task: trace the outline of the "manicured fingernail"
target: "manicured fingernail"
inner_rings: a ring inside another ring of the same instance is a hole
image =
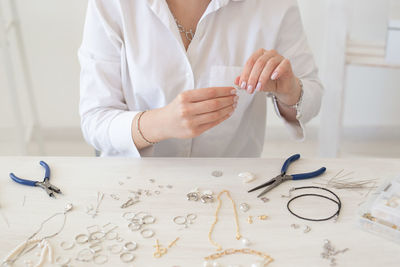
[[[243,81],[241,85],[241,89],[243,89],[243,91],[246,87],[246,82]]]
[[[252,89],[253,89],[252,85],[248,85],[247,90],[247,91],[250,95],[252,93]]]
[[[278,76],[278,72],[274,72],[271,77],[271,80],[276,80]]]
[[[232,95],[236,95],[237,94],[237,90],[235,89],[234,88],[231,92]]]
[[[258,92],[260,92],[261,88],[261,82],[258,82],[255,90]]]

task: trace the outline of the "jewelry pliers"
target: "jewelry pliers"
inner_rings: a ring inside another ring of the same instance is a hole
[[[264,191],[260,193],[257,197],[261,197],[271,190],[279,185],[284,182],[290,180],[300,180],[312,178],[316,177],[322,174],[326,171],[326,167],[323,167],[318,170],[313,172],[307,173],[288,175],[286,173],[291,163],[299,159],[300,158],[300,154],[295,154],[287,159],[284,163],[281,170],[281,174],[273,178],[267,182],[248,191],[248,193],[255,191],[264,187],[267,187]]]
[[[43,161],[40,161],[40,165],[45,168],[45,176],[43,182],[28,180],[23,179],[16,176],[12,173],[10,173],[10,178],[14,181],[20,184],[30,186],[36,186],[41,188],[46,191],[47,194],[51,197],[55,197],[54,193],[60,193],[61,195],[61,190],[57,187],[53,185],[49,182],[50,178],[50,169],[48,165],[48,164]]]

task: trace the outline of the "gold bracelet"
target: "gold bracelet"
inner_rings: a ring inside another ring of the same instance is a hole
[[[144,111],[140,112],[138,117],[136,121],[136,129],[138,133],[145,142],[149,145],[153,145],[157,144],[156,142],[152,142],[146,139],[142,133],[140,129],[140,120],[142,116],[145,112],[146,112],[148,111]]]

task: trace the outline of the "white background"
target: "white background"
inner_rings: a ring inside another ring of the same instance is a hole
[[[78,112],[79,90],[79,66],[76,54],[81,41],[84,20],[87,1],[77,0],[16,0],[21,14],[21,25],[27,50],[29,64],[33,75],[34,89],[41,122],[44,129],[72,129],[78,133],[80,124]],[[352,126],[367,127],[368,129],[382,127],[400,127],[400,120],[398,116],[400,112],[400,70],[394,70],[360,67],[349,67],[346,89],[344,123],[345,127]],[[350,0],[349,5],[354,7],[350,24],[351,30],[351,39],[376,43],[385,43],[388,8],[387,1],[377,0]],[[299,0],[303,17],[305,28],[318,65],[322,67],[325,56],[323,52],[324,36],[329,33],[324,32],[327,0]],[[3,59],[0,54],[0,141],[8,133],[12,132],[15,122],[13,115],[9,91],[5,77]],[[284,127],[272,111],[268,113],[269,126]],[[316,117],[309,126],[318,127],[320,118]],[[19,92],[23,101],[27,101],[26,96]],[[26,109],[25,116],[29,115]]]

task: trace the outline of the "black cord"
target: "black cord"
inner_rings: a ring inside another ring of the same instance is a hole
[[[288,211],[293,215],[301,219],[309,221],[315,221],[317,222],[322,221],[326,221],[339,216],[341,210],[342,204],[340,199],[335,193],[328,189],[320,187],[314,186],[307,186],[303,187],[300,187],[291,189],[291,191],[306,189],[317,189],[326,191],[332,194],[337,200],[333,199],[324,195],[316,194],[302,194],[294,197],[288,201],[287,206]],[[296,199],[303,197],[309,197],[307,196],[311,196],[323,198],[327,199],[337,204],[338,205],[338,209],[332,216],[325,218],[319,219],[309,218],[303,217],[293,212],[290,208],[290,203]]]

